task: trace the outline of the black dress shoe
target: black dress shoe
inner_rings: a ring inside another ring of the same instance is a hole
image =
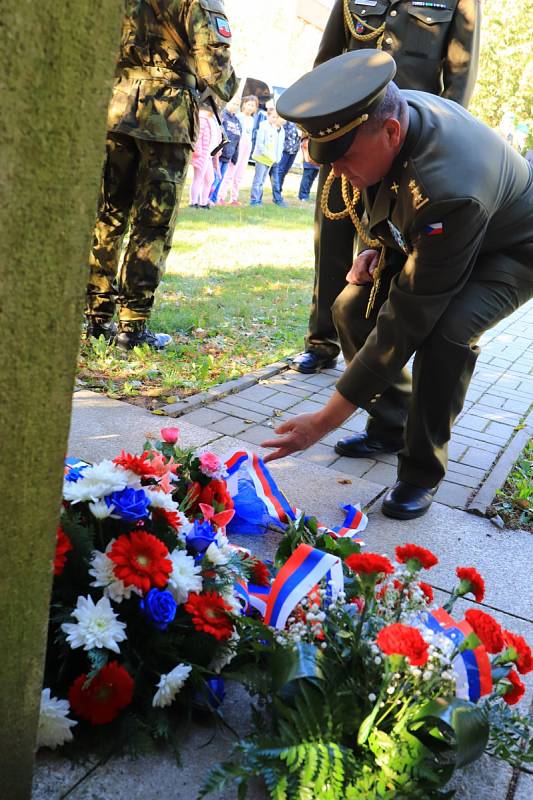
[[[407,520],[419,517],[426,513],[430,507],[438,487],[429,488],[419,487],[403,481],[398,481],[386,494],[382,504],[382,510],[383,514],[394,519]]]
[[[86,334],[87,338],[93,337],[93,338],[97,339],[101,336],[103,336],[106,342],[111,342],[114,340],[117,333],[117,327],[116,323],[110,320],[100,320],[93,318],[89,318],[87,322]]]
[[[294,358],[290,365],[291,368],[302,373],[311,374],[315,373],[322,369],[332,368],[336,365],[337,361],[336,357],[322,356],[310,351],[303,352]]]
[[[375,453],[398,453],[402,448],[403,444],[401,440],[380,440],[375,438],[364,432],[339,440],[334,447],[336,453],[343,456],[354,458],[372,457]]]

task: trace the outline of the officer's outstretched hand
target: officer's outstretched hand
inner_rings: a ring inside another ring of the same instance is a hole
[[[317,423],[317,414],[301,414],[279,425],[274,431],[279,437],[261,442],[261,447],[269,447],[276,448],[274,452],[268,454],[264,459],[265,463],[277,459],[282,458],[295,452],[306,449],[310,446],[318,441],[324,434]]]
[[[362,251],[354,261],[350,271],[346,274],[346,279],[349,284],[361,285],[373,282],[373,273],[377,266],[379,258],[379,254],[377,250],[370,249]]]

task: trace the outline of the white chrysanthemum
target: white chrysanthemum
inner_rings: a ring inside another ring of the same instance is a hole
[[[169,673],[162,675],[158,684],[158,689],[153,698],[152,703],[153,707],[160,707],[162,708],[171,704],[186,681],[192,669],[191,665],[179,664]]]
[[[70,729],[75,726],[77,722],[68,718],[67,715],[70,711],[70,707],[67,700],[60,700],[50,696],[50,688],[45,688],[41,694],[40,713],[38,725],[37,740],[37,747],[48,747],[54,749],[68,741],[72,740],[73,736]]]
[[[149,487],[143,487],[146,494],[149,500],[150,505],[156,508],[161,508],[170,512],[179,512],[179,505],[172,499],[172,495],[163,491],[159,491]]]
[[[239,598],[235,593],[232,587],[228,587],[220,591],[220,593],[224,600],[230,607],[232,613],[238,615],[242,614],[242,609],[241,602]]]
[[[172,572],[169,579],[167,590],[171,592],[174,598],[178,604],[186,602],[190,592],[200,592],[202,588],[201,566],[195,564],[194,559],[183,550],[176,549],[168,556],[172,562]]]
[[[240,637],[237,631],[234,629],[231,635],[219,652],[212,660],[208,668],[218,674],[226,666],[233,660],[237,652],[237,647]]]
[[[122,580],[117,579],[113,571],[115,564],[107,555],[115,540],[114,539],[109,543],[105,553],[94,549],[91,558],[91,565],[88,571],[91,576],[96,579],[89,585],[96,588],[103,588],[103,594],[118,603],[125,599],[130,599],[132,592],[136,594],[142,595],[141,591],[134,586],[125,586]]]
[[[89,503],[89,509],[95,518],[101,520],[105,519],[110,517],[115,507],[114,505],[108,506],[104,499],[94,503]]]
[[[205,556],[213,565],[222,566],[226,565],[229,560],[229,555],[221,548],[214,542],[209,545],[209,546],[205,552]]]
[[[127,638],[125,632],[126,624],[120,621],[114,612],[107,597],[103,597],[95,604],[90,596],[86,597],[79,596],[76,608],[71,614],[79,621],[75,623],[63,623],[60,628],[67,634],[67,639],[72,649],[82,647],[86,650],[105,648],[117,653],[121,652],[117,643],[123,641]]]
[[[98,464],[91,466],[84,470],[79,480],[75,482],[64,481],[63,495],[66,500],[74,504],[80,502],[96,502],[105,496],[128,487],[140,488],[140,478],[132,472],[121,467],[108,460],[104,460]]]

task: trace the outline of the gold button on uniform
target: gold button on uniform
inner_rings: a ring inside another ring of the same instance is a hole
[[[393,41],[392,37],[387,37],[385,41],[386,41],[386,43],[390,45],[391,43],[392,45]]]
[[[429,22],[433,21],[432,20],[432,18],[428,16],[427,18],[426,16],[426,21]]]
[[[391,18],[392,17],[395,17],[397,15],[397,11],[396,10],[392,10],[390,13]]]

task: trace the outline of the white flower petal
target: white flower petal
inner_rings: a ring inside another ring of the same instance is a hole
[[[200,592],[202,588],[201,566],[195,564],[194,559],[183,550],[176,549],[171,553],[169,557],[172,562],[172,572],[170,576],[167,588],[172,594],[178,605],[187,601],[190,592]]]
[[[161,676],[160,680],[157,685],[158,689],[153,698],[152,703],[153,707],[164,707],[171,704],[186,681],[192,669],[191,665],[179,664],[170,672]]]
[[[114,612],[107,597],[103,597],[95,604],[90,595],[86,598],[79,596],[76,607],[71,615],[77,619],[77,623],[63,623],[60,628],[67,634],[67,640],[73,650],[82,646],[85,650],[105,648],[117,653],[121,652],[117,643],[123,641],[127,638],[125,632],[126,624],[120,621]]]
[[[73,737],[71,728],[77,725],[77,721],[67,718],[70,709],[68,701],[56,699],[50,695],[50,688],[42,689],[37,738],[37,747],[49,747],[54,749],[68,741],[71,741]]]

